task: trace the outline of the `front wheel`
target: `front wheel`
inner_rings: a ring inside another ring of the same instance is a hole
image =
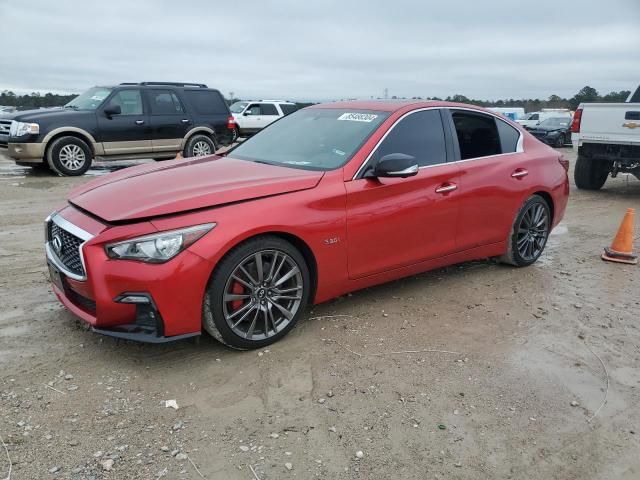
[[[60,175],[65,176],[77,176],[82,175],[90,168],[92,161],[92,152],[87,143],[79,138],[71,136],[65,136],[54,140],[47,150],[46,159],[48,164],[51,169]]]
[[[308,267],[302,254],[288,242],[276,236],[263,236],[248,241],[235,248],[225,256],[216,269],[207,288],[203,310],[203,326],[213,337],[228,346],[241,350],[259,348],[273,343],[285,336],[295,325],[308,301],[310,293],[310,276]]]
[[[546,245],[551,226],[551,218],[549,205],[540,195],[532,195],[525,202],[518,213],[514,222],[508,242],[508,248],[507,253],[499,260],[509,264],[520,267],[531,265],[540,257]]]
[[[560,134],[556,140],[555,145],[556,148],[560,148],[564,146],[565,144],[565,136],[564,134]]]

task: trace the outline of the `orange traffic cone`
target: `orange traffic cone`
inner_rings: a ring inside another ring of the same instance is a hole
[[[610,248],[605,247],[602,256],[603,260],[629,264],[638,264],[638,256],[633,251],[634,227],[634,216],[635,212],[633,208],[628,208],[622,222]]]
[[[184,158],[182,154],[182,152],[178,152],[175,158],[175,160],[179,160]]]

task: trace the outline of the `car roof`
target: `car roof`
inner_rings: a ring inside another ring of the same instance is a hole
[[[442,101],[406,100],[368,100],[364,101],[356,100],[351,101],[341,101],[328,103],[324,103],[313,105],[307,108],[345,109],[368,110],[373,110],[391,112],[399,111],[408,107],[411,109],[441,107],[459,107],[475,109],[482,111],[487,111],[481,107],[473,105],[451,102]],[[493,114],[495,112],[488,112]]]

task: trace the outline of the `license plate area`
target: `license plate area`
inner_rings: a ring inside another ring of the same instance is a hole
[[[51,282],[61,291],[64,292],[63,279],[63,275],[51,262],[47,262],[48,264],[49,273]]]

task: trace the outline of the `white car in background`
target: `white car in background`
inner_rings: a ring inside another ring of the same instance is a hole
[[[274,100],[255,100],[253,101],[241,101],[233,103],[230,107],[230,111],[234,118],[236,126],[236,138],[240,136],[256,133],[271,123],[297,110],[296,103]]]
[[[543,121],[549,118],[556,118],[565,117],[569,119],[569,122],[572,118],[572,112],[567,109],[543,109],[540,111],[527,113],[521,118],[515,121],[526,128],[532,128],[538,126]]]

